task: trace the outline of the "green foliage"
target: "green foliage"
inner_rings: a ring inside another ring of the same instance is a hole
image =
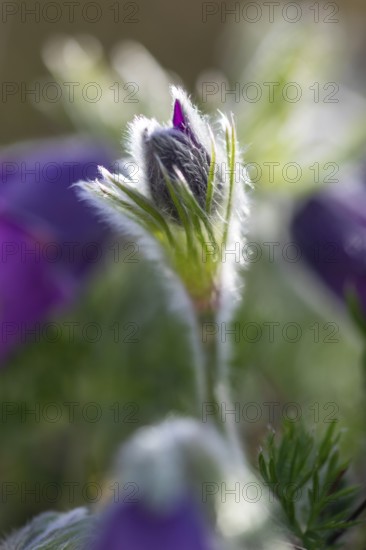
[[[50,508],[63,512],[73,506],[84,506],[92,504],[81,492],[88,482],[102,483],[111,465],[113,457],[121,442],[141,426],[153,423],[162,417],[166,410],[176,414],[188,413],[194,406],[194,393],[193,360],[185,327],[166,306],[167,297],[157,273],[139,257],[137,263],[110,264],[90,283],[88,290],[74,307],[56,319],[59,337],[52,341],[44,337],[18,351],[1,373],[0,396],[0,422],[2,442],[0,457],[0,469],[3,483],[16,483],[17,493],[9,496],[0,491],[0,536],[21,525],[35,515]],[[38,485],[41,491],[50,483],[56,483],[59,490],[59,497],[54,501],[29,495],[22,500],[22,484],[31,491]],[[102,413],[97,422],[90,422],[82,412],[85,406],[93,401]],[[88,341],[82,331],[90,322],[99,327],[101,338],[94,342]],[[44,412],[49,403],[55,403],[61,414],[57,422],[50,422]],[[78,484],[74,499],[70,498],[67,486],[69,482]],[[75,417],[70,417],[65,403],[76,403]],[[68,322],[75,325],[75,336],[71,339],[66,328]],[[119,259],[128,253],[120,243]],[[13,414],[5,415],[8,404],[13,408]],[[103,489],[103,495],[111,495],[110,489]],[[22,417],[22,411],[41,411],[27,414]]]
[[[350,316],[353,320],[360,331],[364,338],[366,338],[366,320],[364,312],[361,305],[359,296],[356,289],[352,286],[346,288],[345,296]]]
[[[320,441],[316,441],[315,436],[307,432],[302,425],[288,422],[284,426],[283,436],[277,439],[274,432],[268,437],[264,451],[260,452],[258,460],[260,474],[265,482],[273,492],[280,505],[288,528],[307,550],[318,550],[332,547],[331,542],[338,533],[357,523],[350,520],[357,490],[345,479],[349,464],[341,459],[338,446],[340,434],[335,434],[336,422],[331,423]]]

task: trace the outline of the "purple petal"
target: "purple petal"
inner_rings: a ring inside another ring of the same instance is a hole
[[[174,128],[176,128],[182,131],[186,131],[187,125],[187,123],[185,115],[181,104],[179,100],[175,100],[174,106],[173,119],[173,124]]]
[[[80,200],[72,184],[81,179],[92,179],[97,177],[97,164],[109,165],[115,153],[88,139],[68,138],[15,147],[8,149],[1,160],[0,200],[0,320],[7,332],[0,340],[0,361],[18,344],[24,343],[24,334],[38,323],[44,320],[56,309],[70,304],[80,288],[85,277],[95,265],[110,234],[110,229],[100,222],[91,207]]]
[[[102,531],[99,535],[93,550],[195,550],[213,550],[212,535],[209,530],[196,503],[191,498],[184,498],[174,508],[167,512],[153,513],[143,504],[139,502],[118,504],[113,509],[102,527]]]
[[[82,248],[93,242],[101,244],[110,232],[107,226],[101,223],[92,208],[80,200],[72,184],[82,179],[95,179],[98,175],[98,165],[110,165],[113,158],[113,152],[95,141],[77,138],[68,138],[61,140],[53,140],[30,146],[26,149],[22,148],[19,155],[16,146],[11,156],[8,151],[6,161],[2,161],[2,180],[0,184],[0,202],[5,210],[22,225],[33,228],[44,228],[59,243],[77,243],[75,250],[78,254],[72,266],[74,270],[83,270],[89,262],[86,256],[82,254]]]
[[[323,281],[340,299],[344,299],[347,287],[352,287],[357,291],[366,312],[366,189],[362,184],[348,188],[339,188],[321,193],[312,197],[302,205],[296,214],[292,223],[292,232],[301,249],[302,255],[311,267]]]
[[[193,131],[189,120],[186,114],[180,101],[177,99],[174,104],[173,117],[173,128],[181,132],[187,136],[191,141],[194,146],[198,148],[202,148],[197,139]]]
[[[24,228],[19,227],[12,221],[2,217],[0,221],[0,238],[1,258],[0,281],[0,325],[2,329],[0,343],[0,362],[4,359],[14,346],[25,343],[25,341],[35,339],[31,335],[36,321],[42,319],[47,311],[59,305],[64,305],[70,301],[76,291],[76,280],[67,272],[62,272],[52,268],[47,260],[42,255],[37,253],[37,249],[41,243],[41,237],[29,234]]]

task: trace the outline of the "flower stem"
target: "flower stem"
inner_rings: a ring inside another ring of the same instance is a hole
[[[227,375],[228,368],[223,368],[222,362],[226,360],[221,348],[223,344],[220,339],[220,332],[218,328],[217,317],[215,311],[207,311],[199,314],[199,321],[201,329],[201,338],[205,364],[205,396],[206,402],[202,404],[202,412],[209,412],[213,422],[226,439],[231,448],[234,458],[236,458],[237,464],[243,466],[245,463],[244,455],[238,432],[238,427],[235,422],[235,415],[231,414],[226,415],[222,412],[233,410],[231,395],[230,381]],[[213,330],[203,330],[209,328]],[[225,377],[222,373],[226,373]]]
[[[202,415],[205,412],[211,415],[217,427],[221,428],[221,417],[220,413],[221,409],[220,404],[217,400],[217,387],[218,355],[218,349],[217,328],[215,320],[215,314],[211,311],[205,311],[198,314],[199,324],[201,335],[200,335],[204,359],[205,373],[205,402],[201,404]]]

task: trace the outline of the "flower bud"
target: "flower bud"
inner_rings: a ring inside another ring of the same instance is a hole
[[[245,261],[241,254],[239,261],[218,262],[218,250],[229,249],[244,238],[249,208],[248,196],[246,188],[249,184],[236,136],[235,123],[220,112],[217,128],[211,127],[207,118],[201,115],[181,88],[171,88],[174,101],[173,123],[167,126],[159,124],[155,119],[136,117],[129,126],[127,152],[135,169],[132,174],[125,175],[119,170],[113,174],[101,167],[99,181],[78,183],[81,195],[95,206],[108,221],[136,238],[149,257],[155,262],[166,261],[169,285],[176,273],[186,289],[196,312],[209,312],[222,308],[222,304],[228,304],[222,317],[227,319],[232,303],[240,284],[238,273]]]
[[[157,207],[167,212],[177,220],[178,215],[167,186],[166,180],[167,176],[173,184],[179,179],[179,173],[182,175],[200,206],[204,209],[206,198],[207,186],[210,164],[210,157],[204,147],[199,143],[183,110],[178,98],[175,102],[172,128],[159,127],[150,133],[145,129],[143,136],[143,142],[145,161],[147,168],[147,179],[152,197]]]
[[[217,477],[215,473],[225,451],[222,440],[213,429],[205,429],[196,421],[189,419],[172,419],[152,427],[140,429],[122,449],[117,468],[120,487],[134,487],[133,495],[123,496],[109,506],[96,529],[92,550],[117,550],[127,548],[131,550],[144,550],[148,548],[152,550],[218,550],[218,538],[213,527],[210,523],[207,507],[202,502],[200,478],[204,475],[210,480]]]

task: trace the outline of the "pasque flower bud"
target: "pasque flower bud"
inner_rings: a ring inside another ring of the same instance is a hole
[[[199,142],[194,134],[187,116],[184,112],[180,102],[177,98],[174,105],[173,128],[160,127],[149,133],[148,128],[143,133],[143,152],[147,168],[147,179],[149,184],[151,195],[156,205],[161,209],[167,212],[177,219],[178,215],[166,183],[166,178],[169,177],[173,184],[179,177],[178,172],[183,176],[199,205],[204,209],[205,205],[210,164],[210,157],[203,145]]]
[[[136,169],[133,176],[110,172],[101,167],[101,178],[95,182],[85,181],[79,183],[82,196],[98,207],[108,221],[139,240],[146,254],[161,267],[161,260],[168,260],[170,266],[184,284],[197,311],[210,311],[217,308],[219,303],[231,303],[222,292],[234,293],[238,287],[238,267],[244,262],[219,262],[216,253],[208,254],[202,259],[206,250],[219,251],[243,239],[248,211],[248,198],[245,187],[248,181],[237,141],[234,121],[220,113],[216,131],[210,124],[208,118],[200,114],[180,88],[171,88],[174,102],[172,123],[164,125],[142,116],[134,119],[129,126],[127,150]]]

